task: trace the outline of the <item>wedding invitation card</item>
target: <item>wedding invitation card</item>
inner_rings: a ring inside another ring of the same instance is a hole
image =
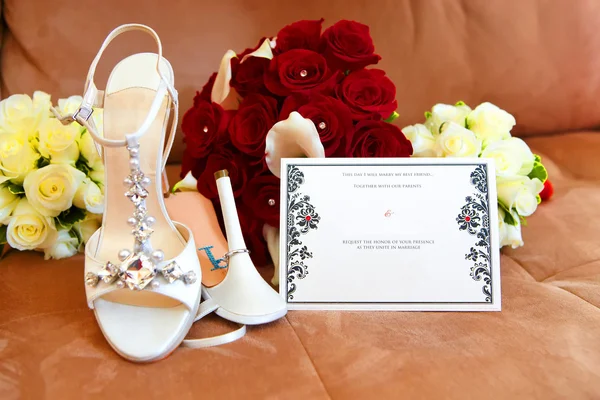
[[[280,290],[291,309],[497,311],[501,309],[497,200],[493,161],[484,159],[359,159],[282,159],[281,208]]]

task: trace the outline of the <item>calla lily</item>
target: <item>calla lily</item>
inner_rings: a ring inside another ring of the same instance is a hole
[[[198,191],[197,188],[197,181],[192,174],[190,170],[183,179],[175,184],[172,189],[172,193],[174,193],[178,190],[183,192],[188,191]]]
[[[275,176],[280,177],[281,161],[282,158],[305,157],[312,158],[325,158],[325,152],[315,125],[310,119],[303,118],[298,112],[294,111],[289,115],[288,119],[279,122],[274,125],[268,133],[266,139],[266,162],[270,170]]]
[[[263,237],[267,243],[268,249],[272,259],[274,267],[274,275],[271,281],[273,285],[277,286],[279,283],[279,245],[280,235],[279,228],[277,228],[267,224],[263,225]]]
[[[231,59],[237,56],[235,52],[231,50],[228,50],[223,57],[211,92],[211,101],[220,105],[226,109],[237,109],[239,104],[238,99],[238,95],[230,86],[230,81],[232,77]]]
[[[248,54],[242,58],[241,63],[242,63],[247,59],[250,57],[259,57],[269,59],[269,60],[273,58],[272,48],[272,44],[271,40],[267,38],[263,42],[259,48],[253,52]]]

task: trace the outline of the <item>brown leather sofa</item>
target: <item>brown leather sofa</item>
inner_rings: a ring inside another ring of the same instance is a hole
[[[84,298],[83,257],[44,262],[41,254],[12,252],[0,261],[0,399],[166,398],[265,398],[304,399],[334,398],[555,399],[600,399],[600,133],[600,0],[370,0],[222,0],[218,1],[70,0],[3,0],[2,5],[3,30],[0,68],[2,96],[44,90],[57,98],[81,93],[88,66],[105,35],[118,24],[135,21],[153,26],[162,37],[166,56],[173,64],[182,105],[185,110],[227,49],[242,50],[294,20],[324,17],[327,25],[343,17],[369,23],[383,67],[398,86],[399,126],[422,121],[422,112],[437,102],[493,102],[517,116],[517,130],[544,159],[556,189],[554,199],[542,205],[524,230],[525,247],[502,252],[503,310],[499,313],[290,312],[286,318],[267,326],[250,328],[247,336],[238,342],[205,350],[179,349],[167,359],[150,365],[138,365],[122,360],[106,343]],[[99,67],[101,83],[117,60],[136,50],[153,51],[152,42],[136,33],[115,43]],[[229,330],[232,326],[216,317],[196,323],[190,335],[201,337]],[[172,156],[171,176],[177,175],[181,139]]]

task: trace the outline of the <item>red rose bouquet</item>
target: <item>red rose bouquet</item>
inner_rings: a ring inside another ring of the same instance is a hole
[[[201,194],[212,200],[215,207],[219,207],[213,172],[222,169],[228,169],[236,198],[243,232],[255,263],[264,264],[269,261],[265,237],[276,240],[279,223],[279,182],[280,158],[288,157],[410,157],[413,147],[398,127],[389,123],[397,116],[396,88],[383,70],[365,67],[378,63],[381,57],[377,55],[367,26],[353,21],[340,21],[322,32],[322,20],[300,21],[284,27],[274,38],[262,38],[256,47],[237,54],[229,49],[223,58],[218,72],[213,74],[201,91],[196,94],[193,107],[184,114],[182,125],[186,147],[184,154],[181,176],[194,183]],[[275,244],[270,250],[278,251]]]

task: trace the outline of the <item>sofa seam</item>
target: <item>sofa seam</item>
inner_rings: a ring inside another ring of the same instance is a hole
[[[294,327],[290,320],[289,319],[287,315],[285,318],[287,322],[291,328],[294,334],[302,347],[310,362],[321,383],[322,387],[329,399],[332,399],[332,397],[328,390],[322,377],[320,373],[308,351]]]

